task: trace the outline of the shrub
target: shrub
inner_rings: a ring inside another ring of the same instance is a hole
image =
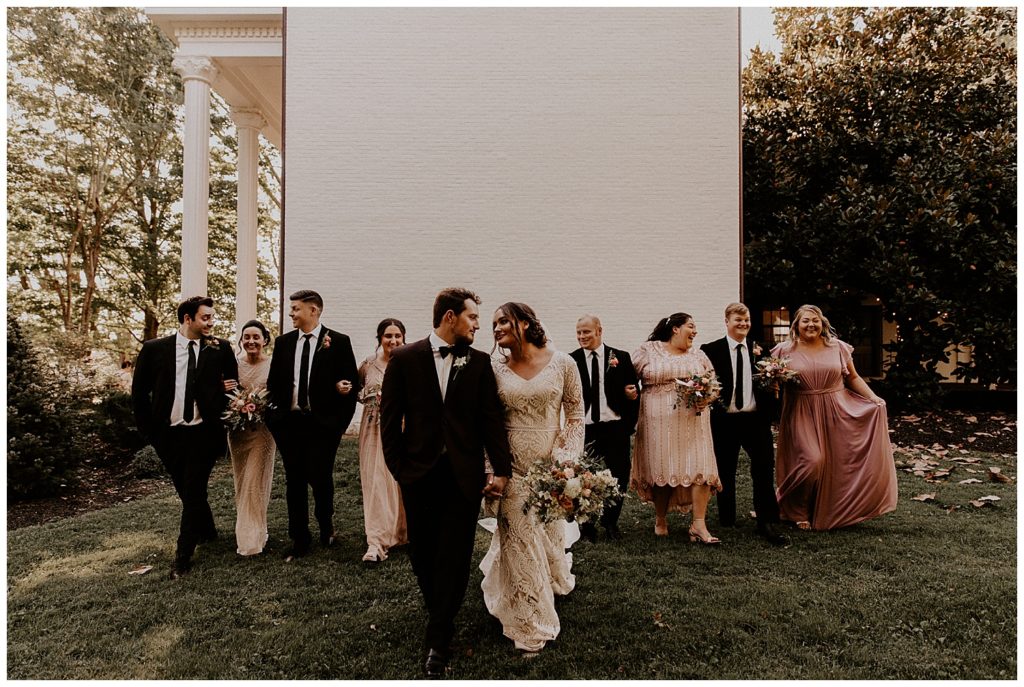
[[[50,375],[43,370],[35,351],[25,338],[18,323],[9,314],[7,326],[8,390],[7,493],[10,500],[53,494],[72,477],[73,457],[69,444],[71,426],[67,406],[61,402],[61,393]]]

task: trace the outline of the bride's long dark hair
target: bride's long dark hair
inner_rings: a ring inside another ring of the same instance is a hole
[[[499,306],[498,310],[513,323],[512,334],[521,347],[524,340],[540,348],[544,348],[548,340],[545,331],[534,310],[528,304],[513,302],[508,302]],[[492,352],[497,349],[496,341]],[[522,334],[520,334],[521,326],[522,324]]]

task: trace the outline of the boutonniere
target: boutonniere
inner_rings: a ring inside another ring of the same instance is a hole
[[[213,337],[203,337],[201,341],[204,347],[215,349],[219,349],[220,342],[217,338]]]
[[[761,347],[759,344],[755,343],[753,346],[752,351],[754,356],[757,357],[761,356],[763,352]]]
[[[454,357],[452,364],[453,369],[452,376],[453,381],[457,376],[459,372],[469,361],[469,357],[468,353],[458,357]]]
[[[316,351],[327,349],[329,349],[331,345],[331,338],[329,333],[325,333],[320,345]]]
[[[616,368],[618,366],[619,362],[614,351],[609,351],[608,369]]]

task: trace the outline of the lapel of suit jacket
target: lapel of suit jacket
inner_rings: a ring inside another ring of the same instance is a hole
[[[723,373],[721,381],[723,388],[729,389],[729,398],[731,399],[732,394],[735,384],[733,370],[735,352],[732,348],[730,341],[726,336],[721,339],[721,349],[725,351],[724,360]]]
[[[423,367],[424,374],[427,374],[429,379],[433,380],[432,387],[436,393],[436,399],[438,403],[443,403],[444,399],[441,394],[440,381],[438,377],[432,346],[429,337],[420,342],[423,348],[418,353],[419,358]]]
[[[610,361],[613,350],[610,346],[606,345],[605,346],[603,368],[602,367],[603,384],[605,391],[606,402],[610,395],[609,377],[611,376],[612,370],[610,366]]]
[[[313,372],[319,368],[318,362],[321,358],[325,358],[323,344],[325,337],[327,337],[330,331],[326,326],[323,326],[318,337],[311,354],[312,358],[312,362],[310,368],[310,379],[314,376]]]

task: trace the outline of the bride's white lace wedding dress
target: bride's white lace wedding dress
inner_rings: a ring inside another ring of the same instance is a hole
[[[574,452],[583,451],[585,433],[583,393],[577,366],[569,355],[556,351],[547,366],[533,378],[527,380],[517,375],[503,362],[496,360],[492,362],[505,415],[510,444],[514,458],[511,478],[497,509],[497,526],[488,552],[480,565],[485,577],[481,585],[487,610],[502,622],[504,635],[514,640],[518,649],[537,651],[558,635],[560,627],[554,604],[554,594],[566,595],[574,588],[575,579],[570,570],[573,556],[565,551],[579,536],[577,527],[560,520],[548,525],[539,522],[534,514],[522,512],[528,491],[522,479],[536,460],[551,460],[555,447]],[[560,424],[563,409],[566,425]]]

